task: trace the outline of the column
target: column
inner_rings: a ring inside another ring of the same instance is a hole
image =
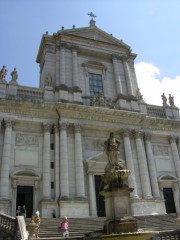
[[[137,198],[138,198],[137,189],[136,181],[135,177],[135,173],[132,154],[131,147],[131,145],[129,135],[129,130],[127,129],[123,129],[123,136],[124,140],[125,152],[127,168],[128,169],[132,172],[131,173],[128,180],[129,182],[129,187],[135,188],[134,189],[134,190],[131,194],[132,197]]]
[[[180,180],[180,160],[178,151],[177,147],[176,142],[177,137],[175,136],[169,136],[169,142],[171,146],[172,153],[175,167],[176,174],[178,178],[179,182]]]
[[[85,198],[85,194],[84,179],[84,170],[83,166],[82,149],[81,132],[81,128],[79,124],[75,124],[75,164],[76,188],[76,195],[77,197],[81,197]]]
[[[16,200],[17,192],[17,180],[16,179],[12,179],[12,214],[15,218],[16,214],[16,209],[17,211],[16,207],[16,203],[17,199]]]
[[[60,184],[61,194],[61,198],[68,198],[69,196],[69,185],[68,168],[68,163],[67,146],[67,124],[66,122],[62,122],[60,125]]]
[[[60,166],[59,151],[59,129],[57,125],[54,126],[55,140],[55,199],[58,199],[60,195]]]
[[[97,216],[97,211],[96,202],[95,193],[94,178],[94,174],[92,172],[88,172],[89,188],[89,198],[90,212],[90,216]]]
[[[142,141],[142,136],[143,136],[142,132],[138,131],[135,131],[135,137],[137,152],[138,160],[139,164],[140,176],[142,188],[143,197],[146,198],[152,198],[152,195],[151,190],[149,177],[148,168],[145,155],[144,152]]]
[[[129,95],[133,95],[132,90],[132,86],[130,74],[129,68],[128,64],[127,59],[123,58],[123,63],[125,75],[127,86],[127,91]]]
[[[50,199],[51,197],[51,181],[50,164],[50,135],[51,125],[49,124],[44,124],[43,127],[44,131],[44,135],[43,152],[43,190],[43,199]]]
[[[146,133],[145,136],[145,143],[146,147],[147,157],[148,164],[150,177],[152,190],[153,196],[156,198],[160,198],[160,193],[158,184],[157,175],[156,167],[154,159],[153,154],[151,143],[151,137],[150,133]]]
[[[79,87],[79,84],[78,71],[77,55],[77,50],[74,46],[72,49],[72,70],[73,74],[72,72],[73,78],[73,86],[75,87]]]
[[[35,202],[34,207],[34,212],[35,210],[35,209],[39,209],[38,203],[38,199],[39,187],[39,180],[35,180],[34,183],[34,204]]]
[[[61,44],[60,51],[60,84],[64,84],[64,85],[66,84],[65,77],[66,77],[65,74],[65,48],[64,44]]]
[[[5,130],[3,147],[2,158],[0,180],[0,198],[3,199],[8,199],[9,197],[9,172],[10,166],[11,150],[11,146],[12,128],[12,122],[10,121],[5,121]]]
[[[180,137],[178,137],[178,151],[180,157]]]
[[[122,94],[122,85],[120,75],[118,68],[118,64],[117,57],[115,56],[112,57],[114,72],[115,80],[116,84],[117,94]]]
[[[174,199],[176,210],[176,217],[180,217],[180,209],[179,194],[178,183],[174,183],[173,187],[173,191]]]
[[[60,47],[58,46],[56,46],[56,86],[59,86],[60,84],[60,74],[59,76],[60,70],[60,60],[59,62],[60,58]]]

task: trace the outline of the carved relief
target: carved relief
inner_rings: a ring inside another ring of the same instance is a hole
[[[156,156],[169,156],[168,146],[154,145],[152,145],[153,155]]]
[[[38,136],[30,135],[23,134],[19,133],[17,133],[16,136],[15,141],[16,145],[39,145],[39,140]]]
[[[99,94],[99,95],[91,97],[90,100],[90,105],[93,106],[106,106],[113,109],[115,108],[116,101],[114,101],[111,99],[106,97],[102,94]]]

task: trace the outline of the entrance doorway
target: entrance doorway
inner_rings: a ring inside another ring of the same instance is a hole
[[[97,216],[100,217],[104,217],[106,216],[105,211],[105,209],[104,196],[102,196],[100,195],[100,191],[103,191],[104,189],[104,184],[101,178],[101,175],[95,175],[95,184],[96,198],[97,212]]]
[[[173,193],[172,188],[163,188],[163,193],[165,201],[166,212],[169,213],[176,213],[176,209],[175,206]]]
[[[26,208],[26,217],[30,219],[33,214],[33,186],[17,186],[17,196],[16,204],[16,208],[17,210],[19,205],[20,206],[22,207],[24,204]]]

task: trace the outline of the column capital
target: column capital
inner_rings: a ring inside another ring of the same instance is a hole
[[[79,48],[78,46],[74,45],[72,45],[71,48],[72,52],[77,52]]]
[[[137,138],[142,138],[144,135],[144,133],[140,130],[133,130],[133,135]]]
[[[4,124],[6,128],[12,128],[14,124],[14,121],[9,119],[5,119]]]
[[[61,44],[60,42],[60,49],[63,49],[67,48],[67,44],[62,42]]]
[[[56,124],[54,126],[54,132],[57,133],[59,132],[59,126],[60,125]]]
[[[129,137],[129,136],[131,133],[131,129],[126,128],[122,128],[124,129],[121,129],[120,133],[124,136],[122,137]]]
[[[67,130],[68,124],[68,122],[60,122],[60,130]]]
[[[43,128],[44,132],[50,132],[52,125],[49,123],[43,123]]]
[[[81,125],[79,123],[75,123],[77,124],[74,124],[75,132],[78,133],[76,132],[80,133],[81,131]]]
[[[173,135],[169,135],[171,136],[168,136],[169,143],[172,144],[170,143],[175,143],[177,139],[177,136]]]
[[[151,133],[147,132],[145,133],[144,134],[144,138],[146,141],[150,141],[151,139],[151,135],[152,137]]]
[[[118,59],[118,55],[116,54],[112,54],[112,60],[117,60]]]

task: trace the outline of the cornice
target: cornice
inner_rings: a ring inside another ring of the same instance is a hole
[[[66,42],[73,45],[78,44],[76,45],[80,48],[77,50],[81,51],[85,50],[88,47],[92,48],[93,51],[93,48],[95,53],[96,52],[98,51],[94,49],[97,49],[98,47],[98,50],[102,49],[103,52],[106,53],[110,52],[123,53],[128,55],[129,53],[129,49],[128,49],[123,46],[111,43],[105,42],[99,40],[95,40],[90,38],[81,37],[77,36],[64,35],[62,36],[61,37],[62,41]],[[107,50],[108,48],[108,52]]]
[[[18,101],[13,100],[1,99],[0,102],[0,110],[2,118],[10,116],[13,117],[15,116],[17,119],[17,116],[26,117],[31,119],[35,118],[52,119],[59,119],[59,115],[61,119],[72,119],[81,121],[94,121],[108,123],[119,123],[125,125],[130,125],[134,127],[136,126],[143,131],[148,130],[171,131],[180,132],[180,120],[171,120],[152,117],[147,116],[147,114],[143,113],[122,110],[112,109],[100,107],[96,107],[81,105],[66,103],[38,103]]]
[[[179,130],[180,132],[180,121],[178,120],[160,119],[162,118],[151,117],[147,116],[146,119],[141,122],[141,127],[144,129],[154,130],[171,131],[175,131]]]
[[[55,109],[53,104],[35,103],[30,102],[16,101],[4,99],[2,100],[1,98],[0,103],[0,112],[6,114],[11,115],[12,117],[13,113],[15,115],[19,115],[28,117],[33,118],[31,117],[44,118],[57,118],[57,113]]]
[[[134,125],[140,124],[141,120],[142,122],[146,116],[145,114],[138,113],[125,111],[121,110],[117,110],[104,108],[88,106],[78,105],[69,104],[65,103],[59,103],[61,104],[56,104],[56,107],[57,111],[61,117],[65,118],[78,119],[86,120],[90,120],[114,123],[118,123]]]

